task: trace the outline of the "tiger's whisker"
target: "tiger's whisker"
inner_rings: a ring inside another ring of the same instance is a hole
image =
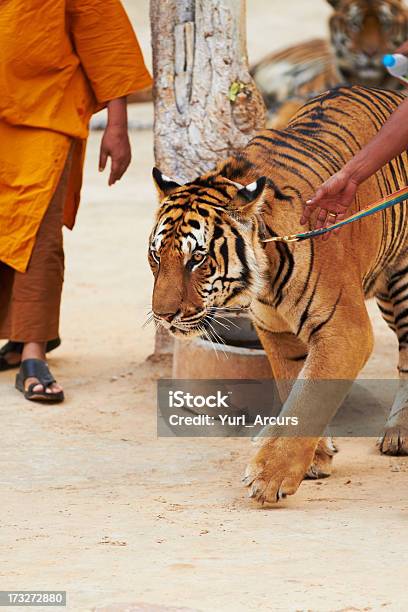
[[[220,316],[219,314],[216,314],[214,318],[217,322],[220,322],[221,320],[225,321],[229,324],[233,326],[238,329],[239,329],[239,324],[238,326],[235,322],[228,318]]]
[[[154,321],[154,316],[152,313],[146,320],[143,324],[142,327],[143,328],[147,327],[148,325]]]
[[[209,325],[210,329],[208,331],[220,346],[222,351],[224,354],[227,359],[228,357],[228,356],[225,350],[225,349],[222,348],[225,344],[221,337],[216,331],[211,324],[211,322],[207,320],[207,324]]]
[[[209,331],[204,328],[203,328],[200,326],[202,330],[204,336],[210,343],[215,353],[217,360],[219,360],[219,357],[218,352],[216,346],[212,340],[208,332]]]
[[[211,315],[207,315],[207,320],[209,320],[213,322],[218,324],[225,329],[229,330],[230,328],[226,324],[222,322],[217,318]]]
[[[230,324],[239,329],[239,325],[237,325],[234,321],[227,317],[225,317],[221,315],[217,312],[215,315],[216,320],[219,321],[220,319],[228,322],[228,324]],[[213,314],[210,310],[210,314],[214,317],[214,312]]]

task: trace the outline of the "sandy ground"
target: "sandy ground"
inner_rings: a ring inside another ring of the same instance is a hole
[[[247,498],[239,479],[252,450],[248,439],[156,439],[155,379],[169,374],[168,364],[155,365],[146,360],[152,350],[153,330],[141,327],[148,309],[151,280],[144,256],[154,205],[154,193],[148,176],[153,162],[151,132],[133,133],[135,161],[123,183],[109,190],[95,168],[100,135],[94,132],[90,140],[83,203],[76,232],[66,235],[67,273],[63,314],[63,347],[51,357],[51,366],[66,387],[67,401],[62,407],[43,407],[25,403],[12,386],[14,374],[0,374],[0,392],[2,416],[0,536],[0,589],[65,589],[68,593],[68,609],[82,611],[122,602],[137,602],[141,609],[152,611],[173,606],[202,611],[293,610],[406,610],[408,606],[406,536],[408,459],[380,457],[372,439],[340,440],[333,477],[324,481],[303,483],[298,494],[272,509],[259,508]],[[389,378],[395,376],[396,342],[370,305],[376,332],[376,350],[365,371],[367,377]],[[324,3],[315,2],[312,11],[304,7],[306,24],[322,24]],[[255,40],[255,22],[260,26],[259,39],[265,36],[269,25],[249,12],[250,40]],[[146,36],[146,6],[141,7],[142,37]],[[286,42],[286,32],[279,28],[280,40]],[[310,3],[291,2],[298,8]],[[136,3],[127,2],[135,14]],[[132,112],[149,114],[148,108]],[[277,18],[283,20],[283,7]]]

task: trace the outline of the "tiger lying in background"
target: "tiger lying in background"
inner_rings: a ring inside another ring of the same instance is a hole
[[[364,300],[375,295],[388,323],[397,335],[399,343],[399,372],[401,386],[408,377],[408,204],[402,204],[347,226],[338,237],[328,241],[310,240],[298,243],[262,242],[260,232],[266,230],[270,236],[285,235],[304,230],[299,223],[303,204],[323,181],[343,166],[378,130],[402,99],[401,93],[357,87],[330,90],[304,106],[284,130],[264,130],[252,139],[246,148],[219,164],[215,170],[185,185],[163,176],[156,168],[153,172],[161,203],[150,239],[149,260],[154,275],[153,310],[155,319],[180,338],[199,334],[209,325],[211,308],[251,304],[251,315],[277,381],[297,380],[291,389],[280,389],[285,401],[282,414],[312,419],[324,431],[372,351],[373,335]],[[249,465],[245,482],[251,489],[251,496],[262,502],[273,502],[286,495],[295,493],[306,473],[316,476],[329,475],[333,448],[320,437],[278,437],[272,429]],[[351,213],[408,184],[407,157],[404,153],[359,187]],[[408,455],[408,407],[401,391],[395,399],[381,443],[382,453]],[[344,395],[323,404],[304,386],[304,380],[344,379]]]
[[[316,39],[301,43],[271,54],[252,67],[251,72],[264,99],[270,115],[269,126],[278,128],[284,126],[304,102],[328,89],[341,84],[359,84],[370,87],[378,87],[390,89],[401,89],[399,82],[388,74],[382,64],[382,55],[392,52],[408,39],[408,12],[402,0],[327,0],[335,11],[329,19],[330,40]]]

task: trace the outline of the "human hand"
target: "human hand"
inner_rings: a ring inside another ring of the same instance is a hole
[[[310,219],[313,212],[318,210],[315,225],[316,229],[327,227],[345,218],[347,210],[354,200],[358,186],[358,184],[346,171],[342,170],[335,174],[324,183],[319,188],[313,198],[305,203],[301,221],[302,226]],[[323,238],[327,240],[330,234],[326,233]],[[336,234],[340,230],[335,230]]]
[[[131,149],[127,130],[125,126],[107,125],[101,142],[99,162],[99,171],[102,172],[105,168],[109,156],[111,159],[111,166],[108,184],[110,186],[120,179],[126,171],[131,161]]]

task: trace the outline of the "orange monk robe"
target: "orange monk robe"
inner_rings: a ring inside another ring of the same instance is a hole
[[[26,271],[37,232],[61,175],[70,146],[74,142],[74,154],[65,209],[64,223],[69,227],[73,227],[78,206],[82,177],[82,170],[89,120],[92,114],[111,100],[151,86],[151,78],[145,66],[139,45],[126,14],[119,0],[5,0],[0,6],[0,260],[19,271]]]

